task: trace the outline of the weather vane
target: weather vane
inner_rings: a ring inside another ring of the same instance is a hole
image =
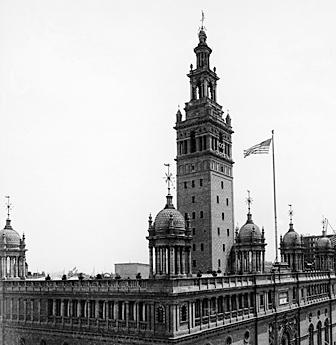
[[[250,192],[251,191],[247,190],[248,196],[246,200],[248,205],[248,212],[250,215],[250,210],[251,204],[253,200],[250,196]]]
[[[171,172],[170,171],[170,164],[168,163],[163,164],[167,167],[167,172],[165,174],[165,182],[167,183],[168,189],[168,195],[170,195],[170,191],[171,187],[173,184],[173,176]]]
[[[12,208],[12,206],[10,202],[10,196],[5,196],[5,197],[7,200],[6,206],[7,210],[7,219],[10,219],[10,211]]]
[[[327,224],[327,220],[323,215],[322,217],[322,221],[323,231],[326,231]]]
[[[289,213],[290,219],[290,223],[292,223],[293,215],[293,213],[292,204],[287,205],[289,206]]]
[[[201,30],[205,30],[206,28],[204,26],[204,22],[205,18],[203,10],[202,11],[202,16],[201,21],[202,25],[201,26]]]

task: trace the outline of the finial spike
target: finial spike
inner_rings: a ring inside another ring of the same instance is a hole
[[[7,200],[6,209],[7,207],[7,220],[11,219],[10,218],[10,212],[12,208],[11,206],[12,206],[10,202],[10,196],[5,196],[5,197]]]
[[[172,173],[170,171],[170,164],[168,163],[166,163],[163,165],[167,167],[167,172],[165,174],[165,180],[167,184],[168,190],[168,195],[172,195],[170,193],[172,181]]]
[[[251,208],[251,204],[253,200],[250,195],[250,191],[248,190],[247,190],[248,196],[246,200],[248,205],[248,214],[250,214]]]
[[[292,204],[287,205],[289,206],[289,210],[290,224],[292,224],[293,218],[293,213],[294,213],[292,208]]]
[[[201,30],[205,29],[204,28],[204,20],[205,18],[203,10],[200,12],[202,12],[202,16],[201,23],[202,21]]]
[[[323,217],[322,223],[323,229],[322,227],[322,232],[323,236],[325,236],[327,231],[328,222],[327,217],[326,219],[323,215],[322,217]]]

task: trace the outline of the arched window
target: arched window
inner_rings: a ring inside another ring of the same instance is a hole
[[[196,318],[200,317],[201,307],[201,305],[200,300],[196,300],[195,305],[195,316]]]
[[[195,133],[193,130],[190,134],[190,152],[192,153],[196,151],[196,140]]]
[[[215,315],[217,311],[216,308],[216,298],[214,297],[212,297],[210,301],[210,311],[211,315]]]
[[[181,322],[183,322],[187,321],[187,307],[186,305],[182,305],[181,310]]]
[[[217,303],[218,313],[223,313],[223,298],[224,297],[220,296],[217,301]]]
[[[227,337],[226,341],[226,345],[231,345],[232,343],[232,337],[230,336],[228,337]]]
[[[202,302],[202,315],[204,316],[208,316],[209,314],[208,299],[204,299]]]
[[[249,343],[250,335],[250,333],[248,329],[244,334],[244,344],[248,344]]]
[[[159,306],[157,310],[157,317],[158,323],[164,323],[164,308],[163,306]]]
[[[309,334],[309,345],[314,345],[314,328],[312,324],[311,323],[308,330]]]
[[[325,345],[329,344],[329,323],[328,319],[326,319],[324,325],[325,328],[324,333],[324,343]]]
[[[46,341],[45,340],[41,340],[40,343],[40,345],[46,345]]]
[[[322,345],[322,324],[320,320],[317,325],[317,345]]]
[[[24,338],[20,338],[19,341],[19,343],[17,344],[21,345],[25,345],[26,343]]]

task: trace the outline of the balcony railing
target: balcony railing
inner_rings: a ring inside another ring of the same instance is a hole
[[[135,292],[138,294],[145,294],[149,292],[172,293],[186,292],[204,290],[228,289],[229,290],[235,287],[244,287],[248,288],[257,285],[259,286],[277,283],[284,283],[307,282],[331,279],[336,279],[335,273],[331,272],[314,271],[314,272],[281,273],[248,275],[225,275],[214,277],[207,275],[199,278],[195,277],[163,280],[162,279],[132,280],[91,280],[75,281],[71,280],[67,281],[58,280],[44,281],[35,281],[31,280],[19,281],[0,281],[0,288],[3,292],[18,293],[22,294],[27,293],[42,293],[46,292],[65,293],[76,292],[77,295],[89,293],[93,294],[96,292],[100,294],[104,293],[108,294],[112,292]]]

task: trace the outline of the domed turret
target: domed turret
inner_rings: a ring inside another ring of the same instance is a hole
[[[289,267],[292,271],[302,271],[304,267],[304,248],[302,242],[302,237],[294,230],[293,223],[293,214],[292,205],[289,205],[290,209],[289,210],[289,214],[290,220],[289,225],[289,229],[283,237],[282,239],[280,236],[280,241],[281,261],[287,263]]]
[[[262,239],[262,234],[259,227],[255,224],[254,223],[252,219],[252,215],[250,211],[252,200],[250,196],[250,192],[248,190],[248,199],[247,197],[248,209],[247,220],[245,224],[240,228],[238,235],[238,242],[246,244],[249,243],[260,242]]]
[[[0,232],[0,266],[3,267],[0,274],[0,278],[5,279],[25,279],[27,271],[25,254],[26,250],[25,245],[25,239],[24,234],[21,238],[17,231],[14,230],[11,224],[10,214],[11,206],[9,201],[9,197],[5,197],[7,198],[7,215],[6,224],[4,228]]]
[[[287,232],[283,237],[283,244],[288,247],[289,246],[297,246],[301,245],[300,235],[295,231],[293,227],[293,223],[291,221],[289,229]]]
[[[168,168],[166,175],[166,181],[168,185],[168,194],[166,198],[166,206],[157,214],[153,224],[151,214],[148,222],[149,226],[147,239],[149,243],[149,257],[150,269],[149,278],[160,278],[181,277],[191,275],[191,242],[190,221],[188,215],[184,218],[180,212],[176,210],[172,202],[172,196],[170,193],[170,185],[172,175],[169,170],[170,164],[165,164]]]
[[[241,243],[261,242],[262,235],[259,227],[255,224],[254,223],[252,219],[252,214],[248,213],[246,222],[240,229],[238,234],[238,238]]]
[[[182,214],[177,210],[175,208],[172,202],[172,196],[167,194],[167,202],[163,210],[160,211],[157,215],[154,222],[154,229],[156,234],[162,233],[173,232],[179,234],[183,234],[185,231],[185,220]]]
[[[322,237],[317,240],[317,244],[316,245],[317,249],[331,249],[332,247],[331,240],[327,237]]]
[[[21,240],[20,235],[12,228],[10,219],[7,219],[6,222],[4,229],[0,230],[0,245],[5,245],[9,248],[17,248],[20,246]]]
[[[334,259],[335,251],[333,247],[330,239],[328,238],[326,233],[327,227],[328,222],[326,218],[324,218],[322,224],[323,224],[322,237],[318,238],[315,249],[315,265],[316,269],[321,270],[333,270],[334,268]]]
[[[247,222],[238,230],[236,227],[236,237],[232,252],[233,260],[232,272],[242,274],[264,272],[265,266],[265,247],[266,245],[264,235],[264,229],[261,231],[259,227],[253,222],[250,208],[252,201],[249,190],[247,199],[248,207]]]

